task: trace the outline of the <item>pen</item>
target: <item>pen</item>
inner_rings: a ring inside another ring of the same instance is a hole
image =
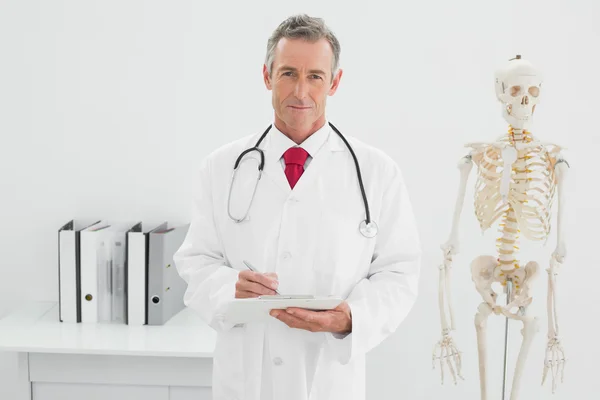
[[[246,261],[243,261],[247,268],[254,272],[261,273],[258,270]],[[276,289],[274,289],[275,292],[279,295],[280,295],[279,291]]]

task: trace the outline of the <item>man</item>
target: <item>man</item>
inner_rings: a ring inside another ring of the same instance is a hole
[[[343,71],[338,68],[340,49],[338,40],[319,18],[298,15],[285,20],[269,39],[263,76],[266,87],[273,92],[274,123],[258,147],[264,151],[264,169],[251,202],[255,178],[247,178],[257,170],[258,151],[249,152],[239,168],[251,172],[233,185],[232,210],[239,201],[246,204],[233,211],[241,218],[248,209],[247,219],[237,223],[231,218],[228,200],[233,166],[241,153],[255,145],[262,132],[228,144],[210,154],[202,163],[199,176],[196,181],[192,222],[187,238],[174,257],[180,276],[189,284],[184,299],[185,304],[198,312],[218,333],[213,363],[213,399],[280,400],[365,399],[365,354],[393,333],[410,311],[416,299],[420,264],[420,245],[408,195],[399,167],[384,153],[353,138],[347,138],[359,162],[371,220],[378,224],[378,236],[368,238],[360,233],[359,225],[366,217],[354,159],[346,144],[330,126],[325,113],[326,98],[336,93]],[[346,299],[335,310],[318,312],[301,309],[271,311],[272,321],[237,325],[222,319],[222,311],[229,300],[275,294],[275,289],[284,294],[336,295]],[[247,260],[262,272],[249,271],[242,262]],[[235,189],[239,183],[244,190]]]

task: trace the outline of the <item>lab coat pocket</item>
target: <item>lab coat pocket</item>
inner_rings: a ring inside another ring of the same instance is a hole
[[[333,206],[323,207],[319,232],[320,238],[320,244],[319,255],[313,265],[318,295],[343,295],[367,273],[370,258],[369,252],[372,247],[371,239],[366,238],[359,232],[359,224],[364,218],[363,209],[355,203],[337,202]]]
[[[244,337],[246,326],[240,325],[226,331],[220,331],[218,335],[213,360],[213,385],[215,399],[239,399],[244,397],[244,384],[245,380],[244,367]]]

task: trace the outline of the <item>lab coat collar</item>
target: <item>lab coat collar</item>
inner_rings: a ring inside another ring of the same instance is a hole
[[[276,128],[273,124],[265,139],[266,142],[264,146],[265,154],[265,159],[264,174],[282,189],[286,196],[291,195],[291,190],[280,161],[283,154],[288,148],[296,146],[305,148],[313,158],[309,167],[297,184],[293,191],[299,196],[316,178],[322,168],[327,168],[326,164],[329,161],[331,152],[338,151],[342,151],[346,148],[339,136],[333,130],[326,119],[325,124],[302,143],[299,146]]]
[[[267,135],[269,139],[267,152],[266,153],[266,163],[279,163],[281,158],[285,152],[292,147],[300,147],[307,151],[312,158],[316,158],[316,157],[329,137],[331,130],[327,120],[326,120],[324,125],[312,134],[299,145],[292,140],[278,129],[273,122],[271,129]]]

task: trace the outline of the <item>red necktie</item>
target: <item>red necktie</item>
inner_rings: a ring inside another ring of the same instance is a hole
[[[285,173],[289,183],[290,183],[292,190],[302,174],[304,170],[304,165],[306,160],[309,155],[307,151],[300,147],[292,147],[287,150],[283,155],[286,164]]]

